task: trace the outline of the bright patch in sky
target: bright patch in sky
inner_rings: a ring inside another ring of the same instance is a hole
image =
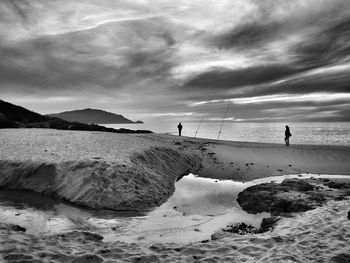
[[[287,102],[291,103],[296,102],[323,102],[342,101],[346,101],[350,102],[350,93],[313,93],[309,94],[282,94],[274,95],[260,96],[244,98],[239,98],[219,100],[204,101],[192,103],[191,106],[196,106],[211,103],[216,103],[231,102],[235,104],[257,104],[261,103],[280,102]]]

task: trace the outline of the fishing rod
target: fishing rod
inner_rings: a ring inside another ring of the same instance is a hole
[[[225,113],[224,114],[224,118],[222,120],[220,128],[217,139],[219,139],[219,138],[221,134],[223,125],[228,111],[230,104],[231,101],[229,101],[226,107]]]
[[[203,115],[200,121],[194,136],[195,139],[196,137],[196,136],[202,123],[204,118],[206,115]]]

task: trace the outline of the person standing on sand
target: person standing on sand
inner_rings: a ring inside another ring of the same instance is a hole
[[[290,132],[290,130],[288,126],[284,126],[286,127],[285,134],[285,138],[286,146],[289,146],[289,139],[292,135]]]
[[[181,123],[182,122],[180,122],[177,127],[178,129],[179,136],[181,136],[182,129],[183,127]]]

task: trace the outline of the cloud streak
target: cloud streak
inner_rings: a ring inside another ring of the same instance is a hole
[[[35,0],[2,0],[0,6],[0,96],[14,102],[22,101],[23,105],[43,113],[60,111],[62,106],[67,110],[79,107],[93,107],[108,109],[119,113],[128,112],[134,118],[147,116],[158,119],[177,118],[197,119],[202,114],[211,115],[213,120],[220,118],[225,102],[232,101],[235,113],[234,120],[288,119],[301,120],[349,120],[349,111],[336,106],[348,103],[350,76],[350,3],[346,0],[298,0],[291,2],[279,0],[226,0],[220,1],[208,0],[150,1],[102,0],[98,2],[91,0],[53,1]],[[288,111],[280,111],[278,117],[273,110],[282,106],[304,107],[304,115],[294,116]],[[318,104],[317,108],[306,108],[311,104]],[[43,100],[51,100],[50,108]],[[198,108],[195,114],[192,110],[194,104]],[[60,98],[70,98],[60,104]]]
[[[235,98],[231,99],[217,100],[203,101],[192,103],[191,106],[197,106],[206,104],[215,103],[231,102],[235,104],[262,104],[274,102],[294,103],[297,102],[312,102],[316,103],[325,102],[341,101],[350,103],[350,93],[311,93],[307,94],[284,94],[261,96],[241,98]]]

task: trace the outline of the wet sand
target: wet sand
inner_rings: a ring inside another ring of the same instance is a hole
[[[47,232],[40,232],[40,229],[33,229],[29,218],[33,202],[23,210],[7,210],[14,217],[26,216],[27,233],[0,222],[0,255],[7,261],[17,259],[20,263],[30,259],[36,262],[330,262],[337,257],[346,257],[350,240],[349,228],[350,221],[346,218],[350,200],[332,201],[321,207],[281,219],[273,230],[265,233],[241,235],[218,231],[226,225],[236,222],[243,222],[257,226],[263,217],[269,217],[266,213],[255,215],[246,213],[235,204],[236,193],[247,187],[265,181],[283,181],[279,176],[243,183],[186,177],[177,183],[179,190],[162,206],[146,216],[138,215],[123,218],[118,215],[99,217],[79,208],[71,208],[54,200],[48,202],[54,209],[46,206],[44,210],[62,214],[55,217],[51,215],[51,220],[56,222],[56,227]],[[32,221],[45,225],[45,221],[40,221],[36,213]],[[302,175],[303,178],[310,177],[319,178],[319,175]],[[196,194],[193,189],[195,183],[200,191]],[[60,225],[69,225],[70,228],[60,229]],[[63,217],[69,218],[70,222],[64,222]],[[34,201],[34,206],[41,206]],[[58,218],[62,219],[58,225]]]

